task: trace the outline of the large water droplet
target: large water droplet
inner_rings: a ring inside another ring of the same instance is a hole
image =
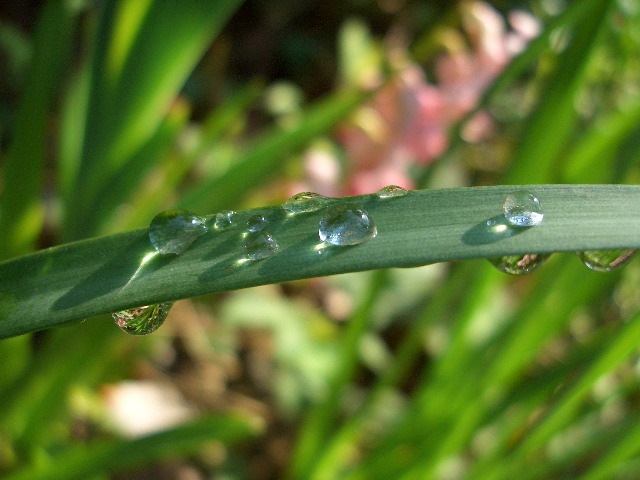
[[[488,259],[497,269],[505,273],[513,275],[524,275],[532,272],[544,264],[551,254],[526,254],[522,255],[512,255]]]
[[[174,254],[178,255],[182,253],[198,238],[207,232],[208,229],[203,218],[185,210],[167,210],[155,216],[149,227],[149,238],[152,245],[157,252],[161,254]]]
[[[247,256],[251,260],[259,260],[267,258],[277,253],[279,247],[274,237],[266,232],[259,232],[255,233],[249,233],[244,239],[244,246]]]
[[[521,227],[532,227],[540,224],[543,219],[543,215],[540,201],[534,194],[524,191],[518,191],[507,195],[503,206],[505,218],[510,225]]]
[[[226,210],[216,214],[213,218],[213,223],[212,221],[213,227],[217,230],[224,230],[233,226],[235,217],[236,216],[236,212],[232,210]]]
[[[313,192],[302,192],[293,196],[283,204],[283,209],[287,211],[291,215],[303,213],[307,213],[317,211],[328,205],[331,201],[331,199]]]
[[[268,221],[262,215],[258,214],[250,217],[247,222],[247,228],[249,232],[254,233],[259,232],[265,229],[268,224]]]
[[[391,185],[384,187],[377,192],[376,191],[376,196],[381,199],[385,199],[401,197],[407,195],[409,191],[399,186],[395,185]]]
[[[616,250],[602,250],[578,252],[577,254],[583,263],[592,270],[600,272],[609,272],[625,265],[633,258],[637,250],[633,249],[620,249]]]
[[[376,236],[377,230],[374,222],[368,214],[357,206],[352,204],[340,204],[330,208],[322,218],[319,225],[319,234],[320,240],[329,244],[339,246],[346,246],[362,244],[370,240]]]
[[[158,304],[138,307],[113,313],[112,316],[117,326],[126,333],[133,335],[147,335],[157,330],[164,322],[173,304],[169,302]]]

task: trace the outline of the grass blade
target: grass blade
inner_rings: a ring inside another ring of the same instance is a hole
[[[524,126],[524,133],[520,138],[520,143],[512,160],[512,167],[504,183],[517,182],[517,178],[528,178],[529,183],[540,183],[549,178],[557,158],[574,127],[578,115],[574,105],[576,95],[583,86],[586,68],[609,20],[609,12],[615,2],[608,0],[588,0],[590,10],[582,21],[572,29],[572,37],[566,50],[557,58],[554,73],[542,87],[540,103]]]
[[[538,185],[532,188],[542,200],[546,218],[540,226],[517,233],[506,227],[502,233],[486,226],[486,221],[500,213],[503,200],[513,187],[506,186],[418,191],[390,201],[382,201],[371,195],[348,198],[366,209],[377,223],[379,234],[373,241],[353,248],[333,249],[321,256],[316,249],[319,242],[317,232],[321,212],[287,218],[282,208],[274,207],[259,210],[272,224],[270,231],[281,246],[278,254],[261,262],[247,263],[241,245],[241,230],[235,228],[205,235],[180,257],[156,257],[145,264],[144,259],[151,251],[146,229],[60,246],[0,264],[0,338],[16,335],[126,308],[258,285],[333,274],[392,267],[413,266],[459,259],[491,257],[521,253],[589,250],[640,247],[640,186],[586,186]],[[242,224],[255,210],[238,213],[238,224]]]
[[[94,61],[87,128],[83,152],[83,161],[76,188],[75,211],[70,211],[67,220],[71,238],[83,237],[94,231],[96,219],[91,210],[86,207],[97,191],[101,191],[119,169],[151,138],[163,119],[172,100],[207,47],[242,0],[227,0],[216,2],[201,0],[189,0],[178,2],[167,0],[155,0],[146,9],[147,3],[142,6],[129,30],[121,26],[121,22],[130,22],[127,14],[129,6],[120,11],[113,2],[107,2],[103,12]]]
[[[21,101],[3,175],[5,179],[2,196],[2,208],[0,215],[0,259],[9,258],[33,250],[42,225],[44,214],[42,195],[44,164],[48,141],[47,129],[51,106],[69,53],[73,30],[74,13],[67,3],[58,1],[49,1],[44,8],[36,29],[34,54],[31,63]]]
[[[168,431],[133,440],[120,440],[108,442],[97,442],[89,446],[74,447],[54,457],[50,463],[35,466],[5,477],[5,480],[84,480],[90,475],[122,471],[154,461],[168,459],[196,452],[205,444],[214,440],[225,442],[235,442],[248,438],[256,433],[256,428],[249,419],[231,416],[221,416],[210,418],[204,418]]]

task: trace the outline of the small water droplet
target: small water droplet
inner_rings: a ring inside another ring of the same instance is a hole
[[[502,272],[513,275],[524,275],[532,272],[538,268],[547,261],[551,254],[525,254],[523,255],[512,255],[488,259],[496,268]]]
[[[602,250],[578,252],[577,255],[586,266],[595,271],[602,272],[610,272],[627,264],[634,256],[637,250],[633,249],[619,249],[615,250]]]
[[[339,246],[348,246],[361,244],[370,240],[376,236],[377,230],[374,222],[368,214],[357,206],[352,204],[342,204],[331,207],[322,218],[319,225],[319,234],[320,240],[329,244]]]
[[[216,214],[212,219],[213,228],[217,230],[224,230],[231,227],[234,223],[234,219],[236,215],[236,212],[232,210],[226,210]]]
[[[244,246],[247,256],[251,260],[259,260],[267,258],[275,254],[279,247],[274,237],[266,232],[258,232],[254,233],[249,233],[244,240]]]
[[[113,313],[112,317],[119,328],[126,333],[133,335],[147,335],[157,330],[164,322],[173,304],[168,302],[158,304],[138,307]]]
[[[264,216],[258,214],[250,217],[247,222],[247,228],[249,232],[254,233],[259,232],[265,229],[268,223]]]
[[[156,215],[149,226],[149,238],[152,245],[157,252],[161,254],[174,254],[179,255],[185,251],[195,240],[207,232],[208,229],[203,218],[185,210],[168,210]]]
[[[540,200],[534,194],[524,191],[517,191],[506,196],[503,207],[505,218],[510,225],[521,227],[531,227],[539,225],[543,219],[543,215]]]
[[[331,199],[313,192],[302,192],[293,196],[283,204],[283,209],[292,215],[303,213],[308,213],[320,210],[331,202]]]
[[[394,198],[405,196],[409,193],[409,191],[399,186],[395,185],[391,185],[384,187],[377,192],[376,191],[376,196],[381,199],[385,199]]]

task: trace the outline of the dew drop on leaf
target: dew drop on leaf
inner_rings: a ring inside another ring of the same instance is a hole
[[[589,268],[595,271],[602,272],[610,272],[627,264],[634,256],[637,250],[633,249],[618,249],[616,250],[599,250],[579,252],[577,254],[581,261]]]
[[[154,249],[161,254],[173,254],[180,255],[198,238],[207,232],[208,229],[203,218],[185,210],[168,210],[156,215],[149,226],[149,239]]]
[[[274,237],[266,232],[258,232],[254,233],[249,233],[244,239],[244,248],[248,258],[251,260],[259,260],[268,258],[276,254],[279,247]]]
[[[375,194],[378,198],[383,199],[395,198],[400,197],[406,196],[409,192],[409,191],[399,186],[395,185],[389,185],[381,189]]]
[[[147,335],[157,330],[164,322],[173,304],[168,302],[158,304],[138,307],[113,313],[112,316],[117,326],[126,333],[133,335]]]
[[[523,255],[511,255],[488,259],[490,263],[500,271],[512,275],[524,275],[532,272],[538,268],[547,261],[551,254],[525,254]]]
[[[283,204],[283,209],[292,215],[317,211],[328,205],[331,201],[331,199],[313,192],[302,192],[293,196]]]
[[[234,223],[236,212],[232,210],[226,210],[216,214],[216,215],[212,217],[212,225],[214,229],[219,230],[224,230],[230,228]]]
[[[265,229],[268,224],[268,221],[262,215],[258,214],[250,217],[247,222],[247,228],[248,232],[253,233],[259,232]]]
[[[507,195],[503,205],[504,214],[507,221],[510,225],[518,227],[531,227],[539,225],[543,219],[543,214],[540,201],[534,194],[524,191],[517,191]]]
[[[337,246],[348,246],[362,244],[374,238],[377,234],[377,229],[374,222],[367,212],[352,204],[342,204],[331,207],[322,218],[319,225],[319,234],[320,240],[326,243]]]

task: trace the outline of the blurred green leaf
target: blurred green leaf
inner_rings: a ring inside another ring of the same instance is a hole
[[[251,419],[229,415],[203,418],[171,430],[133,440],[120,440],[96,442],[88,446],[78,446],[69,448],[54,457],[48,462],[6,476],[5,480],[84,480],[90,475],[121,472],[154,461],[162,461],[198,452],[206,444],[211,441],[236,442],[246,439],[257,433],[256,425]]]
[[[75,12],[66,2],[51,0],[44,7],[36,28],[33,53],[25,85],[21,95],[20,104],[3,174],[5,178],[1,201],[0,220],[0,260],[33,251],[44,220],[43,190],[44,167],[47,154],[49,123],[53,102],[70,50]]]
[[[601,40],[610,20],[610,13],[615,3],[613,0],[586,0],[582,2],[588,8],[580,24],[572,26],[568,46],[555,60],[553,73],[549,77],[540,87],[540,99],[536,108],[524,126],[519,145],[511,159],[512,165],[504,183],[517,183],[517,179],[526,178],[528,183],[541,183],[556,176],[552,170],[559,155],[574,127],[578,116],[575,106],[577,93],[584,87],[585,71],[595,49]]]
[[[289,155],[305,146],[316,137],[327,132],[346,117],[371,96],[373,92],[353,91],[344,91],[332,95],[309,108],[295,126],[290,128],[279,127],[265,133],[236,158],[229,170],[219,177],[204,182],[183,196],[178,207],[195,211],[203,211],[220,210],[234,206],[250,188],[260,184],[275,176],[283,169]]]
[[[631,133],[637,134],[637,127],[640,122],[640,97],[635,102],[624,106],[620,110],[597,119],[588,131],[583,134],[579,141],[571,150],[564,161],[564,178],[570,183],[577,181],[584,182],[586,178],[592,178],[596,182],[602,179],[614,180],[613,175],[617,173],[612,167],[612,162],[607,160],[615,155],[623,141],[628,138]]]
[[[241,4],[241,0],[226,0],[215,2],[204,0],[189,0],[178,2],[170,0],[156,0],[151,3],[106,2],[102,12],[93,61],[86,133],[82,150],[82,163],[77,175],[74,210],[69,211],[67,216],[68,238],[79,238],[94,232],[98,219],[90,208],[96,192],[108,187],[114,176],[150,139],[161,123],[173,99],[195,65],[235,9]]]

